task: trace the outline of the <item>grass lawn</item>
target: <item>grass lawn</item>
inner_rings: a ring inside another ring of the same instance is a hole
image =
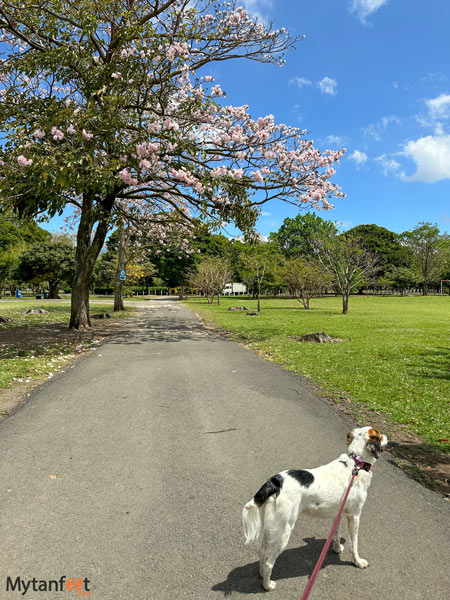
[[[348,398],[384,413],[394,422],[406,424],[410,430],[421,435],[439,449],[449,453],[450,443],[441,440],[450,439],[450,297],[388,297],[356,296],[351,298],[347,315],[341,315],[342,303],[340,298],[312,299],[310,311],[305,311],[297,301],[284,299],[262,300],[260,316],[246,316],[245,312],[227,312],[228,307],[244,305],[256,311],[256,301],[240,298],[221,298],[221,305],[207,305],[204,299],[191,299],[186,303],[200,315],[232,333],[234,337],[286,368],[311,379],[335,399]],[[296,341],[290,336],[322,331],[333,337],[342,338],[345,342],[330,344],[310,344]]]
[[[63,302],[24,300],[20,301],[0,301],[0,315],[12,318],[12,322],[0,323],[0,390],[10,387],[16,383],[27,383],[52,376],[65,362],[94,342],[99,337],[95,329],[85,332],[70,331],[67,326],[70,318],[70,300]],[[91,315],[108,312],[112,313],[112,304],[91,304]],[[43,308],[48,314],[24,314],[29,308]],[[132,314],[131,310],[114,313],[114,319],[126,317]],[[58,324],[63,325],[58,329],[51,329]]]

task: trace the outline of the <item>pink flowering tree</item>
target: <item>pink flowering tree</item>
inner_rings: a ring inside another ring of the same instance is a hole
[[[343,194],[330,178],[343,151],[317,150],[302,130],[275,123],[272,114],[253,120],[246,106],[228,106],[224,101],[224,92],[211,76],[208,67],[218,61],[241,58],[282,65],[282,55],[294,42],[285,30],[264,26],[233,1],[225,3],[214,0],[82,0],[76,3],[65,0],[13,0],[0,4],[1,53],[0,92],[0,119],[6,130],[0,150],[0,203],[26,216],[51,217],[74,205],[78,219],[76,266],[72,295],[71,328],[89,327],[89,286],[95,262],[117,214],[116,207],[154,223],[162,241],[175,222],[188,227],[195,217],[217,225],[233,221],[242,231],[253,228],[261,205],[276,198],[300,207],[330,208],[332,199]]]

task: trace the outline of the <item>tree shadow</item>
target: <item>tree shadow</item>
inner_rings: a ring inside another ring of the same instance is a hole
[[[326,540],[313,538],[304,538],[306,545],[285,550],[278,558],[273,569],[272,578],[275,582],[284,579],[310,576],[319,557]],[[226,596],[230,596],[233,592],[244,594],[252,594],[263,592],[262,581],[259,575],[259,562],[257,561],[234,569],[229,573],[226,580],[213,586],[211,590],[221,592]],[[352,562],[343,560],[332,551],[328,551],[321,569],[325,568],[330,565],[353,566]]]
[[[450,348],[446,347],[440,347],[429,350],[418,355],[419,359],[407,365],[416,372],[418,377],[423,377],[423,376],[436,379],[450,379]]]
[[[142,318],[136,323],[122,329],[109,338],[106,343],[111,344],[124,344],[132,345],[153,342],[167,342],[169,343],[180,342],[184,340],[199,341],[206,338],[210,341],[214,341],[216,336],[210,336],[203,324],[193,320],[181,320],[176,317],[158,315],[157,318]]]

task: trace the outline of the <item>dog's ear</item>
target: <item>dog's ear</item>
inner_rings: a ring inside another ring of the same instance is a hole
[[[367,446],[368,450],[377,458],[378,458],[381,452],[382,441],[383,437],[382,433],[372,427],[368,432],[369,440],[368,438]]]
[[[353,440],[354,436],[354,434],[353,430],[347,434],[347,445],[350,445]]]

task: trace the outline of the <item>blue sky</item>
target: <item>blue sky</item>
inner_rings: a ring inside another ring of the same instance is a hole
[[[319,149],[347,147],[347,153],[340,162],[334,179],[348,196],[335,202],[335,210],[317,213],[322,217],[340,222],[343,229],[366,223],[374,223],[397,232],[413,228],[419,221],[436,222],[442,231],[450,232],[450,1],[443,0],[342,0],[240,0],[251,13],[258,13],[266,23],[273,19],[277,28],[285,26],[292,35],[306,35],[286,57],[284,68],[244,61],[224,63],[210,70],[227,93],[226,101],[233,105],[248,104],[253,117],[274,113],[276,121],[307,129]],[[257,227],[263,235],[278,229],[286,216],[296,216],[296,209],[278,202],[266,205]]]
[[[442,231],[450,232],[450,0],[318,0],[240,0],[251,14],[257,13],[266,24],[273,19],[277,28],[285,27],[295,36],[305,36],[287,56],[284,68],[242,60],[221,63],[201,73],[212,74],[227,93],[226,102],[235,105],[248,104],[254,118],[274,113],[276,121],[307,129],[319,149],[347,147],[347,153],[339,163],[334,181],[340,185],[348,197],[335,201],[335,210],[319,213],[322,217],[338,222],[342,230],[361,224],[374,223],[399,233],[412,228],[420,221],[436,222]],[[299,212],[293,207],[278,202],[266,204],[257,227],[264,236],[279,228],[286,216],[293,217]],[[63,219],[56,219],[45,226],[57,231]]]

